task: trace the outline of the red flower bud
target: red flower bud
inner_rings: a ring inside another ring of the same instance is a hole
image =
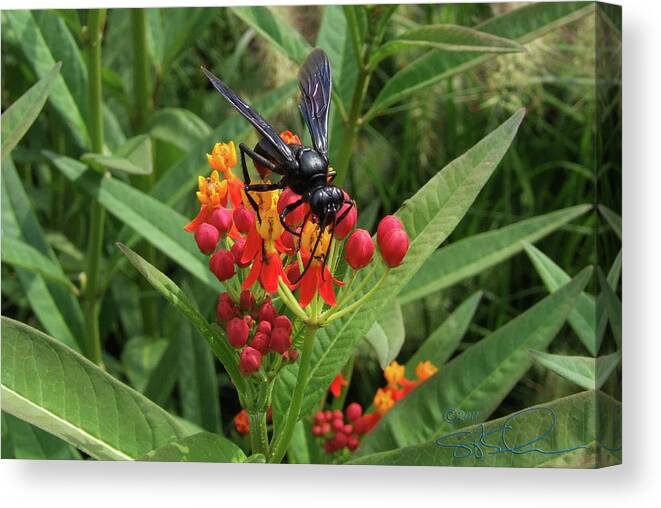
[[[216,311],[217,318],[219,322],[227,322],[233,318],[239,316],[239,309],[236,307],[227,293],[221,293],[218,303]]]
[[[273,323],[277,315],[277,311],[276,310],[269,299],[262,304],[258,311],[258,321],[267,321]]]
[[[403,229],[395,228],[391,228],[390,230],[386,231],[380,244],[381,256],[388,266],[392,268],[400,265],[402,262],[409,248],[410,243],[408,235]]]
[[[231,345],[236,348],[240,348],[247,342],[250,331],[249,327],[243,319],[236,317],[227,322],[227,333],[228,339]]]
[[[209,266],[212,273],[221,281],[227,280],[234,276],[235,272],[234,265],[234,258],[228,250],[221,248],[212,255],[209,262]]]
[[[251,310],[256,304],[254,296],[250,291],[251,290],[243,289],[240,294],[239,304],[241,309],[245,311]]]
[[[363,416],[360,416],[355,420],[353,425],[354,427],[354,432],[359,435],[362,435],[368,432],[369,428],[369,424]]]
[[[246,234],[251,228],[255,221],[255,215],[249,210],[244,206],[240,206],[235,208],[233,212],[233,220],[239,232]]]
[[[332,439],[328,439],[330,440],[325,441],[323,446],[327,454],[331,454],[332,453],[336,450],[334,445],[334,441]]]
[[[347,445],[348,439],[346,435],[342,433],[337,433],[332,439],[334,449],[339,450],[343,448]]]
[[[322,430],[320,426],[319,425],[315,425],[313,426],[312,427],[312,434],[316,436],[321,436],[322,434]]]
[[[270,322],[268,321],[259,321],[257,329],[257,331],[266,334],[264,335],[270,336],[272,330],[272,326]]]
[[[353,425],[349,424],[345,424],[342,429],[342,432],[348,436],[348,435],[352,434],[353,430]]]
[[[350,237],[346,243],[345,256],[348,263],[352,268],[357,270],[365,267],[371,262],[374,252],[374,245],[370,235],[365,229],[357,229]]]
[[[343,419],[344,416],[341,410],[334,410],[332,414],[333,414],[333,419]]]
[[[305,204],[301,204],[285,216],[285,223],[291,227],[294,228],[301,226],[307,213],[309,210],[309,205]],[[277,206],[278,215],[289,205],[298,201],[301,200],[301,196],[292,191],[290,188],[285,188],[279,195]]]
[[[235,263],[238,267],[243,268],[249,266],[251,262],[249,259],[247,262],[241,262],[241,258],[242,258],[246,243],[246,240],[243,238],[238,238],[232,246],[230,250],[233,257]]]
[[[346,416],[350,421],[354,421],[362,415],[362,406],[358,403],[355,402],[348,405],[345,411]]]
[[[336,431],[337,432],[342,432],[344,427],[344,423],[342,419],[338,418],[339,419],[334,419],[331,424],[332,429]]]
[[[352,435],[348,437],[347,442],[347,446],[351,451],[355,451],[359,446],[360,442],[357,436],[353,435]]]
[[[242,318],[249,328],[252,328],[255,323],[255,321],[252,316],[248,315],[246,315]]]
[[[329,421],[333,418],[333,411],[329,410],[325,410],[327,411],[324,411],[324,415],[326,420]]]
[[[316,425],[320,425],[324,423],[326,420],[325,416],[323,411],[318,411],[314,416],[314,421]]]
[[[294,348],[291,348],[283,354],[283,358],[287,361],[294,363],[297,359],[299,355],[298,350]]]
[[[263,355],[268,353],[269,345],[269,336],[259,331],[255,333],[255,334],[251,342],[250,341],[250,346],[259,351]]]
[[[382,239],[386,232],[394,228],[397,229],[404,229],[402,223],[399,218],[393,215],[387,215],[381,219],[377,228],[377,243],[380,247]]]
[[[271,350],[280,353],[284,353],[288,350],[292,343],[290,335],[285,329],[281,328],[274,328],[271,333],[270,341],[269,345]]]
[[[195,240],[201,252],[207,255],[213,253],[220,237],[219,231],[212,225],[207,223],[203,223],[195,230]]]
[[[292,325],[291,321],[288,316],[283,315],[275,317],[273,324],[273,328],[282,328],[286,330],[289,335],[292,331]]]
[[[329,422],[324,422],[321,426],[322,434],[326,434],[330,432],[331,430],[331,426]]]
[[[218,231],[221,237],[225,237],[229,232],[232,226],[232,213],[227,209],[223,207],[216,207],[212,212],[208,219],[208,223],[215,227]]]
[[[338,240],[342,240],[348,236],[351,231],[355,228],[357,221],[357,210],[356,205],[344,203],[337,215],[338,219],[346,213],[347,209],[351,208],[345,217],[335,226],[334,235]],[[346,200],[351,200],[350,196],[344,191],[344,196]]]
[[[252,347],[248,346],[242,350],[240,357],[240,364],[239,362],[240,369],[243,373],[250,374],[255,372],[260,369],[261,364],[262,354],[256,349]]]

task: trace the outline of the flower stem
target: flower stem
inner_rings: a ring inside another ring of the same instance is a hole
[[[298,318],[304,321],[308,321],[309,317],[301,307],[293,295],[290,290],[280,278],[277,291],[283,302]]]
[[[88,245],[85,262],[86,266],[86,284],[83,296],[86,336],[85,353],[88,358],[98,365],[102,365],[100,334],[98,321],[100,302],[100,296],[97,291],[99,275],[99,268],[102,252],[104,232],[105,210],[97,201],[93,201],[91,206]],[[102,32],[105,15],[105,9],[89,10],[88,25],[88,42],[87,61],[89,93],[89,129],[92,152],[103,153],[102,93],[101,82],[101,44]]]
[[[146,10],[138,8],[136,9],[131,9],[131,16],[133,47],[133,53],[134,87],[135,95],[134,100],[135,122],[137,130],[141,130],[145,124],[151,108],[150,103],[149,91],[147,35],[147,25]]]
[[[387,268],[381,278],[369,291],[358,300],[344,308],[336,312],[330,312],[325,315],[322,315],[319,322],[323,325],[327,324],[353,311],[361,306],[373,296],[379,289],[386,279],[391,269]]]
[[[306,325],[303,348],[296,383],[282,431],[279,434],[275,444],[275,448],[269,462],[274,463],[279,463],[284,456],[291,440],[295,426],[298,420],[304,394],[308,381],[309,369],[312,357],[315,336],[318,326],[314,325]]]

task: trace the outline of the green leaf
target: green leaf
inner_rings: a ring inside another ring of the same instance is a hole
[[[62,269],[52,261],[48,257],[24,242],[10,237],[3,237],[2,262],[38,274],[46,280],[54,282],[67,288],[72,294],[77,295],[79,291],[68,278],[62,273]]]
[[[446,435],[438,434],[436,439],[425,443],[357,458],[349,463],[418,466],[521,467],[595,468],[621,463],[621,403],[601,392],[588,391],[573,395],[544,404],[527,408],[498,419],[464,428],[458,432]]]
[[[601,267],[597,267],[597,272],[601,293],[599,298],[598,307],[603,305],[614,337],[618,348],[621,349],[622,337],[622,305],[618,296],[608,282],[601,269]]]
[[[456,357],[439,370],[439,372],[417,387],[389,411],[363,440],[357,454],[362,455],[421,443],[437,435],[452,431],[457,423],[464,423],[446,417],[449,411],[460,411],[474,415],[475,421],[484,421],[497,407],[531,366],[528,349],[545,349],[550,343],[562,326],[591,275],[591,269],[587,268],[568,284],[545,298]]]
[[[206,122],[193,113],[185,109],[179,108],[163,108],[155,112],[150,118],[148,128],[150,135],[155,139],[176,146],[186,152],[193,146],[211,134],[211,130]]]
[[[429,52],[412,62],[392,76],[381,89],[365,117],[370,119],[377,115],[393,103],[401,101],[418,91],[478,65],[494,57],[496,54],[452,53],[436,50]],[[473,28],[482,32],[517,41],[522,44],[529,42],[552,30],[576,20],[594,11],[594,6],[580,2],[546,3],[528,5],[491,19]]]
[[[59,74],[62,63],[58,62],[43,78],[34,85],[17,100],[2,114],[1,123],[1,133],[2,141],[1,152],[3,158],[8,155],[25,134],[36,119],[43,107],[53,87],[56,78]]]
[[[380,365],[382,369],[389,365],[398,355],[404,342],[405,336],[405,331],[401,307],[397,301],[393,300],[384,311],[380,317],[375,321],[365,336],[365,339],[375,352]]]
[[[590,210],[591,205],[578,205],[528,219],[494,230],[478,234],[455,242],[434,252],[399,294],[399,298],[402,304],[410,302],[451,286],[456,283],[490,268],[520,252],[523,248],[523,242],[535,242]]]
[[[84,332],[83,315],[78,301],[70,292],[61,285],[45,281],[41,275],[17,268],[16,272],[21,286],[37,319],[47,332],[74,350],[80,351]],[[67,277],[59,266],[59,262],[48,243],[12,161],[11,157],[6,157],[2,162],[2,226],[3,238],[14,238],[27,244],[49,258],[53,264],[56,271],[60,271],[62,277]]]
[[[622,220],[620,216],[612,210],[602,204],[598,205],[598,209],[601,214],[613,230],[620,240],[622,239]]]
[[[126,246],[118,244],[119,248],[133,266],[144,276],[147,281],[194,325],[209,344],[216,355],[222,363],[241,395],[245,385],[245,380],[239,371],[236,352],[231,348],[222,331],[219,327],[209,324],[185,294],[173,281]]]
[[[572,328],[592,356],[597,356],[599,342],[597,338],[596,309],[594,297],[586,293],[582,293],[577,302],[575,309],[570,313],[569,322]],[[570,280],[570,276],[566,273],[548,257],[532,245],[524,244],[526,252],[549,292],[554,292]]]
[[[3,425],[6,424],[8,428],[9,437],[11,441],[11,457],[18,459],[43,460],[66,460],[79,459],[80,455],[77,451],[65,442],[58,438],[34,426],[7,413],[2,412]],[[5,456],[5,446],[3,443],[3,459]]]
[[[159,10],[162,20],[164,37],[163,38],[162,61],[162,72],[166,73],[182,52],[188,48],[194,46],[194,41],[205,29],[207,25],[213,21],[214,17],[207,8],[197,7],[195,8],[189,7],[183,8],[164,8]]]
[[[212,463],[216,462],[231,463],[245,462],[246,457],[243,451],[231,441],[217,434],[201,432],[169,443],[151,451],[138,460],[145,461],[172,462],[199,462]]]
[[[597,358],[552,354],[541,351],[531,350],[529,353],[536,362],[568,380],[587,390],[591,390],[600,389],[621,360],[621,353],[617,352]]]
[[[470,323],[482,297],[482,292],[478,291],[465,300],[424,342],[406,363],[406,369],[407,377],[411,378],[415,376],[415,369],[419,362],[429,361],[439,368],[448,361],[455,351],[462,339]]]
[[[376,50],[371,56],[369,62],[370,67],[375,67],[381,60],[400,51],[413,48],[436,49],[448,52],[508,53],[525,51],[524,47],[516,41],[486,33],[460,25],[439,24],[435,25],[425,25],[408,31],[388,41]]]
[[[514,114],[505,122],[464,154],[450,163],[427,182],[397,213],[410,238],[410,248],[402,265],[390,270],[387,283],[356,311],[319,330],[316,336],[309,382],[306,388],[301,414],[308,414],[323,396],[332,380],[347,362],[355,347],[390,301],[396,297],[401,289],[435,249],[446,239],[466,213],[508,149],[524,116],[523,109]],[[277,379],[273,394],[274,424],[278,429],[278,416],[285,414],[294,385],[298,366],[294,364],[283,369]],[[362,272],[372,273],[375,284],[386,271],[386,265],[379,259],[375,259],[369,269]],[[355,299],[359,299],[369,289],[364,289]]]
[[[28,63],[32,67],[39,78],[44,78],[51,72],[56,63],[50,50],[31,11],[25,10],[14,10],[3,13],[16,35],[16,39]],[[87,128],[80,110],[69,87],[61,75],[57,75],[54,79],[51,91],[48,97],[49,101],[62,118],[64,122],[70,129],[77,143],[82,147],[87,147],[89,141]]]
[[[2,398],[3,410],[61,438],[97,459],[128,460],[142,456],[154,447],[185,436],[185,432],[168,413],[138,393],[118,381],[78,354],[54,339],[22,323],[2,317]]]
[[[137,175],[147,175],[151,174],[153,170],[152,159],[152,145],[149,135],[140,135],[126,141],[124,144],[117,149],[115,154],[111,155],[92,153],[85,153],[81,158],[81,160],[94,166]]]
[[[202,257],[196,247],[192,235],[184,231],[184,227],[189,221],[179,213],[156,199],[117,179],[104,177],[97,172],[86,168],[83,164],[70,158],[46,151],[45,154],[66,177],[77,184],[81,189],[99,202],[111,214],[132,228],[153,245],[209,287],[217,291],[220,283],[209,270],[206,262],[202,261]]]
[[[298,64],[302,64],[312,48],[298,31],[269,7],[259,6],[254,7],[237,7],[231,8],[233,13],[235,14],[249,26],[255,29],[258,33],[290,58],[294,62]]]

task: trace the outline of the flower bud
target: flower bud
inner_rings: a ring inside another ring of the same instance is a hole
[[[257,329],[257,331],[266,334],[264,335],[270,336],[272,330],[272,326],[270,322],[268,321],[259,321]]]
[[[391,228],[390,230],[386,231],[380,244],[381,255],[386,264],[392,268],[400,265],[402,262],[409,248],[410,243],[408,235],[403,229],[395,228]]]
[[[283,358],[291,363],[294,363],[297,359],[299,355],[299,354],[298,350],[294,348],[291,348],[283,354]]]
[[[227,332],[228,340],[233,347],[238,348],[242,347],[247,342],[250,331],[249,327],[243,319],[236,317],[227,322]]]
[[[325,441],[323,446],[324,446],[325,453],[330,454],[337,450],[335,448],[333,439],[328,439],[330,440]]]
[[[327,421],[322,424],[321,425],[322,434],[326,434],[330,432],[331,430],[331,424]]]
[[[294,228],[301,226],[309,209],[309,205],[305,204],[301,204],[285,216],[285,223],[291,227]],[[301,196],[292,191],[290,188],[285,188],[280,194],[278,199],[277,206],[278,214],[282,213],[287,206],[300,200],[301,200]]]
[[[269,345],[270,349],[281,354],[286,352],[289,348],[291,346],[292,342],[290,335],[285,329],[281,328],[274,328],[271,333]]]
[[[208,223],[215,227],[218,231],[221,237],[225,237],[229,232],[233,224],[232,220],[232,212],[225,208],[219,206],[214,209],[208,219]]]
[[[353,425],[349,424],[345,424],[342,429],[342,432],[348,436],[348,435],[352,434],[353,430]]]
[[[244,408],[233,418],[235,428],[238,433],[244,435],[250,433],[249,417],[248,413]]]
[[[335,435],[332,439],[333,445],[334,450],[339,450],[343,448],[347,445],[348,440],[347,436],[343,433],[340,432]]]
[[[293,328],[291,321],[286,315],[281,315],[274,318],[273,324],[273,328],[281,328],[285,329],[290,336]]]
[[[344,427],[344,423],[342,419],[338,418],[339,419],[334,419],[331,424],[332,429],[336,431],[337,432],[342,432]]]
[[[220,237],[219,231],[212,225],[207,223],[203,223],[195,230],[195,240],[201,252],[207,255],[213,253]]]
[[[260,369],[261,364],[262,354],[256,349],[252,347],[246,346],[241,353],[239,365],[240,369],[243,373],[250,374],[255,372]]]
[[[316,436],[321,436],[322,434],[322,430],[320,426],[318,425],[313,425],[312,428],[312,434]]]
[[[252,328],[255,323],[255,321],[251,315],[246,315],[242,318],[243,320],[249,328]]]
[[[365,267],[371,262],[374,252],[374,245],[371,237],[367,231],[363,229],[357,229],[350,237],[346,243],[345,256],[347,262],[353,269],[357,270]]]
[[[233,318],[239,316],[239,309],[236,307],[227,293],[221,293],[217,306],[216,312],[217,318],[219,322],[227,322]]]
[[[255,219],[255,215],[249,210],[244,206],[240,206],[235,208],[233,212],[233,220],[239,232],[245,234],[249,231],[254,223]]]
[[[334,410],[332,414],[334,419],[343,419],[344,416],[341,410]]]
[[[261,306],[258,311],[258,321],[267,321],[273,323],[277,315],[277,311],[273,306],[269,298]]]
[[[245,289],[241,291],[239,301],[239,305],[242,310],[247,311],[251,310],[256,304],[254,296],[249,290]]]
[[[362,406],[358,403],[355,402],[348,405],[345,411],[346,416],[350,421],[354,421],[362,415]]]
[[[395,229],[404,229],[402,223],[400,219],[393,215],[387,215],[381,219],[377,228],[377,243],[380,247],[382,239],[387,231],[389,231],[394,228]]]
[[[209,266],[212,273],[221,281],[227,280],[234,276],[235,272],[234,265],[234,258],[228,250],[221,248],[212,255],[209,262]]]
[[[359,435],[363,435],[368,432],[369,428],[369,425],[366,419],[362,416],[360,416],[355,420],[353,425],[354,427],[354,432]]]
[[[355,451],[359,446],[360,442],[357,436],[353,435],[352,435],[348,437],[347,442],[347,446],[351,451]]]
[[[344,203],[337,214],[338,219],[346,213],[348,214],[336,225],[334,231],[334,235],[338,240],[342,240],[348,236],[351,231],[355,228],[357,221],[357,207],[353,204]],[[350,196],[344,191],[344,196],[346,200],[351,200]],[[350,211],[346,211],[350,208]]]
[[[250,343],[250,346],[259,351],[263,355],[268,353],[269,347],[269,338],[267,334],[257,331],[254,336]]]
[[[243,268],[249,266],[251,262],[250,260],[246,262],[242,263],[241,260],[245,248],[246,240],[243,238],[238,238],[231,248],[231,253],[233,257],[235,263],[238,267]]]
[[[333,411],[329,410],[325,410],[327,411],[324,411],[324,415],[326,420],[329,421],[332,419],[333,419]]]
[[[316,425],[322,425],[326,420],[325,416],[323,411],[318,411],[314,416],[314,421]]]

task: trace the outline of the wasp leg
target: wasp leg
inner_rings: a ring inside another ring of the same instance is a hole
[[[322,236],[326,227],[326,218],[325,216],[321,221],[319,233],[312,249],[310,257],[303,271],[298,278],[293,284],[297,284],[303,277],[306,273],[310,267],[319,244]]]
[[[334,239],[335,228],[338,222],[338,216],[334,215],[332,227],[331,232],[331,237],[326,251],[324,257],[322,268],[322,281],[325,281],[325,269],[327,265],[328,255],[329,257],[331,247]]]
[[[297,208],[303,204],[303,200],[300,199],[286,206],[279,215],[280,220],[283,227],[287,231],[293,235],[301,237],[301,233],[298,232],[292,229],[285,221],[286,216],[293,212]]]
[[[242,166],[246,195],[251,206],[256,213],[258,221],[261,223],[261,219],[258,205],[252,196],[248,192],[248,188],[251,187],[251,182],[245,158],[246,153],[254,162],[256,162],[265,166],[272,170],[275,168],[275,165],[269,160],[258,154],[249,148],[244,144],[240,142],[239,146],[241,157]],[[259,189],[253,188],[254,191],[260,191]],[[267,190],[274,190],[272,189],[261,189],[262,191]]]

